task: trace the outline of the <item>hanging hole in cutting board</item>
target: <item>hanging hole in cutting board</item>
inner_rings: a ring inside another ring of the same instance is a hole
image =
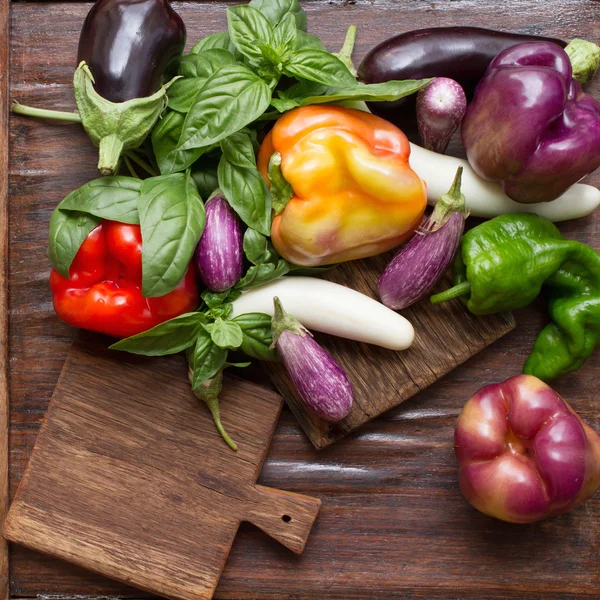
[[[290,523],[292,521],[292,517],[288,515],[284,515],[280,518],[282,518],[282,522],[283,521],[286,523]]]

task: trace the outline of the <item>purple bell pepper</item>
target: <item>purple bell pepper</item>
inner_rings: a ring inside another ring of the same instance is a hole
[[[523,203],[535,203],[554,200],[565,192],[569,187],[600,166],[600,103],[582,91],[581,86],[572,76],[572,66],[566,51],[551,42],[529,42],[514,46],[502,52],[492,61],[477,88],[472,102],[469,106],[462,124],[462,138],[470,164],[479,175],[487,179],[501,182],[506,194],[514,200]]]

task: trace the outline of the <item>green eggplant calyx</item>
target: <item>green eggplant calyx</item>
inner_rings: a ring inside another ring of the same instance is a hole
[[[296,318],[285,311],[278,297],[274,297],[274,314],[272,320],[272,335],[273,341],[270,347],[271,350],[275,348],[277,341],[283,332],[289,332],[304,337],[307,335],[312,335]]]
[[[223,373],[222,368],[216,376],[201,383],[193,392],[195,396],[206,404],[210,411],[217,429],[224,440],[232,450],[237,451],[237,445],[230,437],[223,426],[220,415],[219,400],[219,396],[222,389]],[[190,382],[192,382],[193,376],[193,370],[190,368],[189,372]]]
[[[270,191],[272,199],[272,207],[276,215],[280,214],[294,195],[293,189],[283,175],[281,168],[282,158],[280,153],[274,152],[270,158],[268,165],[268,175],[271,186]]]
[[[461,191],[461,187],[463,167],[461,165],[457,171],[450,190],[440,198],[436,204],[426,227],[419,229],[418,233],[425,234],[432,233],[440,229],[454,213],[459,213],[466,219],[469,214],[466,208],[465,197]]]
[[[471,285],[469,281],[464,281],[460,283],[445,291],[430,297],[430,302],[433,304],[437,304],[442,303],[467,294],[471,290]]]
[[[88,65],[82,60],[75,72],[73,82],[75,98],[83,127],[94,144],[100,148],[99,169],[103,175],[111,175],[116,173],[122,151],[139,147],[147,137],[167,105],[167,89],[174,80],[162,86],[160,90],[148,97],[131,99],[125,102],[115,103],[104,98],[97,93],[94,87],[94,77]]]
[[[573,77],[582,84],[589,82],[593,77],[600,66],[600,47],[592,42],[580,39],[574,39],[566,46],[565,51],[569,57],[572,65],[573,73]]]

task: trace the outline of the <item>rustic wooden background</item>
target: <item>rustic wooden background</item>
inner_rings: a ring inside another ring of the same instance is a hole
[[[303,557],[296,557],[250,526],[242,526],[217,592],[218,598],[371,599],[379,598],[575,600],[597,598],[600,587],[600,493],[572,515],[530,526],[511,526],[486,518],[470,508],[458,492],[452,437],[454,420],[467,398],[483,385],[518,373],[545,318],[542,305],[516,313],[517,329],[424,392],[323,452],[315,452],[289,411],[284,411],[259,483],[320,497],[324,504]],[[55,125],[10,117],[10,191],[9,214],[10,273],[9,288],[10,492],[15,493],[74,332],[54,316],[47,281],[49,267],[45,254],[48,219],[55,204],[74,188],[95,176],[95,152],[77,125]],[[471,25],[565,37],[600,38],[600,2],[593,0],[339,0],[306,0],[310,28],[334,49],[341,45],[347,25],[359,25],[357,59],[378,42],[398,32],[426,26]],[[89,3],[11,3],[11,97],[24,103],[64,109],[74,108],[70,84],[79,30]],[[141,593],[15,546],[11,548],[10,586],[13,596],[67,598],[75,595],[141,597]],[[555,386],[593,427],[600,429],[600,404],[597,397],[600,369],[599,352],[579,372],[563,378]],[[225,2],[176,3],[188,26],[190,40],[225,27]],[[560,226],[567,236],[600,247],[600,219],[600,214]],[[600,98],[600,79],[589,88]],[[600,173],[589,181],[600,186]]]

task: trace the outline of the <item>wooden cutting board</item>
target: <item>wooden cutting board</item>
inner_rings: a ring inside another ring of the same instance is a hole
[[[281,364],[264,363],[273,382],[284,397],[315,447],[321,450],[384,412],[400,404],[433,383],[507,333],[516,326],[513,316],[509,313],[479,317],[471,314],[459,300],[433,305],[426,299],[401,312],[413,325],[415,330],[415,341],[409,350],[396,352],[335,337],[316,334],[316,339],[322,344],[347,372],[354,388],[355,402],[349,415],[339,423],[331,424],[317,417],[305,409]],[[345,264],[326,273],[324,278],[355,289],[376,299],[378,278],[393,255],[389,254]],[[451,286],[449,277],[437,287],[441,290]]]
[[[4,526],[5,538],[161,596],[187,600],[211,599],[241,521],[251,522],[296,553],[301,553],[321,504],[318,499],[255,485],[284,401],[276,393],[237,378],[226,378],[222,396],[222,416],[226,427],[239,446],[237,454],[226,446],[215,429],[210,414],[190,393],[185,362],[182,358],[144,359],[107,351],[101,343],[76,343],[63,369],[26,472]]]

